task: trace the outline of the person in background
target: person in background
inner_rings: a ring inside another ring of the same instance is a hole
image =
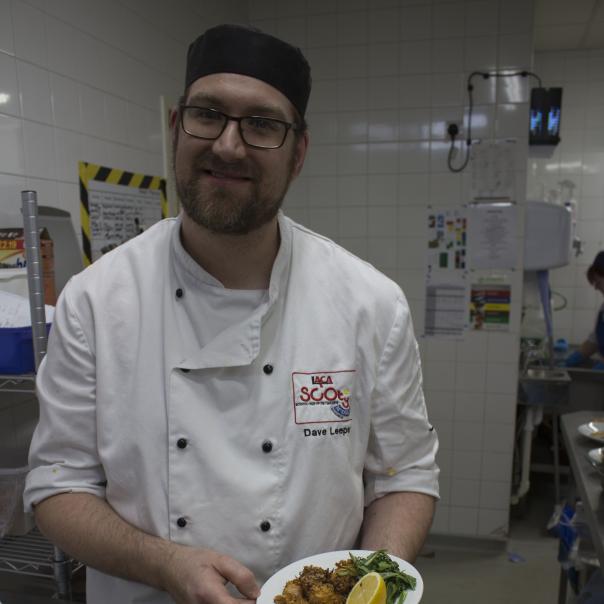
[[[599,353],[600,357],[604,357],[604,302],[598,312],[594,328],[587,338],[581,345],[578,350],[573,351],[565,360],[565,367],[578,367],[586,364],[594,354]],[[598,291],[604,295],[604,251],[600,251],[587,271],[587,278],[590,284]],[[599,370],[604,370],[604,361],[598,360],[588,368]]]
[[[175,180],[182,207],[179,217],[163,220],[106,255],[71,280],[58,303],[46,355],[36,379],[41,416],[32,441],[25,499],[42,532],[63,550],[87,564],[87,603],[224,604],[256,600],[261,582],[292,561],[320,552],[350,548],[385,549],[412,562],[418,553],[430,527],[438,494],[437,437],[426,415],[419,357],[407,301],[398,285],[334,243],[287,219],[280,210],[286,191],[302,169],[309,141],[304,115],[310,92],[310,68],[299,49],[253,28],[222,24],[207,31],[189,46],[184,96],[171,114]]]

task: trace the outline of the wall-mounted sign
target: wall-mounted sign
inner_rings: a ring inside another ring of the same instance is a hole
[[[123,170],[96,165],[85,162],[79,162],[81,215],[84,261],[86,266],[108,251],[137,235],[156,222],[168,215],[168,205],[166,197],[166,180],[160,177],[134,173]]]

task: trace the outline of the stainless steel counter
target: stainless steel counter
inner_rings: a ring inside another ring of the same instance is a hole
[[[604,568],[604,501],[603,490],[599,474],[591,465],[586,455],[591,449],[598,448],[598,443],[579,434],[577,428],[599,416],[597,411],[580,411],[561,416],[561,428],[573,476],[578,493],[583,503],[586,519],[601,567]]]

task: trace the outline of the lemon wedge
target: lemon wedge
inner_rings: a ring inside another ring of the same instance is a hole
[[[376,572],[370,572],[359,579],[350,592],[346,600],[346,604],[386,604],[387,589],[384,580],[380,574]]]

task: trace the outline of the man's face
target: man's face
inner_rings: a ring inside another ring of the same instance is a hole
[[[275,149],[258,149],[247,146],[242,140],[237,122],[230,120],[217,140],[204,140],[190,136],[181,129],[179,116],[172,114],[174,153],[174,166],[176,186],[184,211],[193,221],[214,233],[231,234],[246,234],[275,219],[289,185],[302,169],[307,143],[306,134],[297,140],[290,130],[282,147]],[[243,75],[222,73],[209,75],[196,80],[189,89],[185,104],[214,109],[235,117],[252,115],[275,118],[289,122],[295,122],[295,111],[286,97],[265,82]]]

